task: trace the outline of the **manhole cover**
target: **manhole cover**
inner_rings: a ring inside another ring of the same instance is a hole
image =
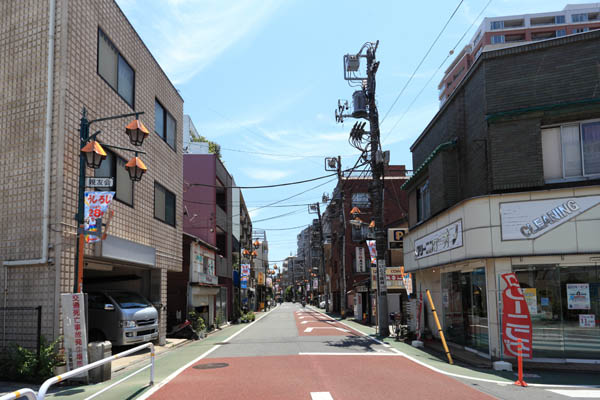
[[[192,368],[201,370],[210,369],[214,369],[227,367],[230,365],[226,363],[207,363],[205,364],[200,364],[193,366],[195,367]]]

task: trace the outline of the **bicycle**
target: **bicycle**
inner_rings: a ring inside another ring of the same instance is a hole
[[[396,336],[396,341],[400,341],[401,338],[405,338],[407,334],[407,326],[401,324],[402,320],[402,313],[390,313],[389,316],[390,322],[392,322],[392,334]]]

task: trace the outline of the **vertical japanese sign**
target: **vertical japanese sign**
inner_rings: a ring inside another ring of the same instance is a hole
[[[115,192],[85,192],[84,203],[84,227],[86,231],[97,231],[98,227],[96,222],[98,218],[102,218],[108,207],[111,203],[114,196]],[[100,241],[101,238],[92,234],[86,234],[85,239],[86,243],[92,243]]]
[[[65,353],[68,371],[88,364],[87,351],[87,344],[84,294],[82,293],[74,293],[72,294],[61,294],[61,301],[63,321],[64,339]]]
[[[376,257],[377,259],[376,242],[375,240],[367,240],[366,242],[369,250],[371,262],[371,264],[376,264],[377,262]]]
[[[249,276],[242,276],[241,279],[241,289],[247,289],[248,277]]]
[[[528,305],[522,291],[516,276],[514,273],[507,273],[501,275],[507,286],[502,293],[503,310],[502,315],[502,338],[504,350],[504,355],[518,357],[518,339],[521,339],[523,357],[528,358],[532,358],[532,325]]]
[[[250,275],[250,264],[241,264],[241,276],[246,276],[246,277]]]
[[[366,263],[365,259],[364,248],[361,246],[355,248],[356,271],[357,272],[359,273],[366,272]]]

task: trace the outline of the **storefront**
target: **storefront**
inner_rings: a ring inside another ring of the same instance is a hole
[[[600,358],[600,187],[587,187],[502,195],[494,195],[466,200],[412,230],[405,241],[405,269],[415,274],[417,297],[429,288],[447,341],[495,359],[508,358],[503,352],[502,309],[503,274],[515,273],[530,314],[532,326],[532,361],[568,362],[575,359],[581,362],[598,362]],[[425,304],[425,326],[437,337],[430,306]]]

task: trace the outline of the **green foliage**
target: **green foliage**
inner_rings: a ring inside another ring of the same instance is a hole
[[[0,374],[5,377],[13,381],[42,382],[54,375],[53,371],[54,367],[63,363],[63,359],[58,350],[58,345],[62,338],[59,338],[50,344],[42,335],[41,340],[41,346],[39,359],[36,352],[17,345],[13,345],[10,350],[7,359],[2,367]]]
[[[215,323],[217,328],[219,328],[222,323],[225,322],[225,319],[222,313],[223,312],[218,312],[215,319]]]
[[[206,329],[205,321],[204,320],[199,314],[194,311],[190,311],[188,314],[188,318],[191,323],[194,330],[198,332],[202,331]]]
[[[254,313],[255,312],[250,311],[250,312],[243,314],[241,318],[242,322],[250,322],[254,321],[256,317]]]
[[[209,152],[216,155],[220,160],[221,158],[221,153],[220,149],[221,149],[220,145],[215,142],[209,140],[203,136],[200,135],[198,138],[194,137],[193,136],[190,140],[191,142],[202,143],[208,143],[209,147]]]

